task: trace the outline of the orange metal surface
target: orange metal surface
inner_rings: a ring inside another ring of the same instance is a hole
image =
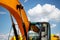
[[[51,40],[60,40],[59,37],[59,36],[52,34],[51,36]]]
[[[4,7],[5,8],[13,15],[16,20],[18,24],[19,29],[20,29],[22,35],[24,35],[24,31],[22,23],[23,21],[25,23],[26,31],[28,32],[29,25],[29,21],[28,20],[25,12],[23,8],[22,10],[21,8],[21,15],[19,10],[17,10],[16,5],[20,5],[19,1],[17,0],[0,0],[0,6]]]

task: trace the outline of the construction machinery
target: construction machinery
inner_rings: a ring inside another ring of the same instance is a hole
[[[27,37],[28,35],[28,40],[50,40],[50,24],[46,22],[33,22],[35,23],[31,23],[30,26],[28,33],[28,34]]]
[[[34,23],[36,22],[32,23],[34,22],[29,22],[24,9],[20,2],[17,0],[0,0],[0,6],[1,6],[7,9],[10,13],[12,22],[12,26],[14,31],[14,35],[16,35],[10,39],[13,40],[50,40],[50,24],[46,22],[38,22]],[[15,27],[15,24],[14,24],[12,16],[14,17],[17,22],[19,30],[20,30],[22,37],[20,37],[20,34],[19,36]]]
[[[50,29],[50,24],[46,22],[32,22],[34,23],[30,23],[29,29],[27,33],[27,40],[51,40],[51,37],[50,32],[51,34]],[[24,37],[20,36],[19,35],[19,40],[24,40]],[[15,36],[10,39],[12,40],[16,40]]]
[[[51,40],[60,40],[60,37],[56,35],[52,34],[51,35]]]

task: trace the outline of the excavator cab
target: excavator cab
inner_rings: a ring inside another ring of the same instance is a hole
[[[30,27],[27,35],[28,35],[28,38],[27,36],[28,40],[50,40],[50,24],[47,22],[37,22],[35,23],[30,23]]]

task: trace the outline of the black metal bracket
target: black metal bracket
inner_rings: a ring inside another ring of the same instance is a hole
[[[20,4],[15,6],[17,7],[15,8],[19,9],[23,9],[23,6]]]

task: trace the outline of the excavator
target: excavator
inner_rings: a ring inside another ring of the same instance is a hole
[[[0,6],[1,6],[7,9],[10,13],[11,18],[12,22],[12,27],[14,32],[14,36],[10,38],[12,39],[9,40],[51,40],[51,36],[50,25],[48,22],[30,22],[28,19],[24,9],[22,5],[19,1],[20,0],[0,0]],[[12,15],[14,17],[17,23],[19,29],[21,33],[21,35],[18,34],[16,29],[15,24],[13,20]],[[20,38],[20,36],[21,36],[21,37]]]
[[[60,37],[58,35],[52,34],[51,35],[51,40],[60,40]]]

